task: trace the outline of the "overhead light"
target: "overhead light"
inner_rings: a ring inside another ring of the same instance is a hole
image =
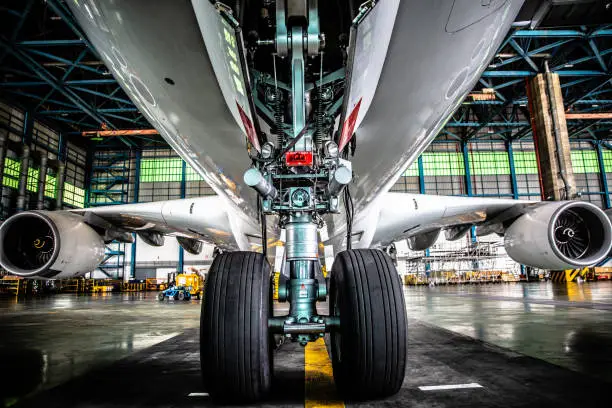
[[[569,68],[574,67],[574,65],[569,63],[564,65],[565,68]]]
[[[591,107],[595,107],[593,108],[598,107],[600,106],[597,104],[592,104]]]

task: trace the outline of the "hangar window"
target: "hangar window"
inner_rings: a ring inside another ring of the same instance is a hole
[[[16,189],[18,188],[20,169],[20,161],[6,157],[5,160],[4,171],[3,184],[8,187]]]
[[[571,150],[571,159],[576,186],[576,190],[582,200],[590,202],[600,207],[604,207],[604,192],[602,190],[600,173],[597,153],[589,143],[588,148],[580,148],[580,150]]]
[[[423,168],[423,174],[426,193],[430,194],[449,195],[461,195],[465,194],[465,170],[462,153],[457,152],[458,144],[442,144],[432,146],[429,151],[422,154]]]
[[[407,169],[390,190],[394,192],[419,193],[420,191],[419,174],[418,163],[416,159],[413,164]]]
[[[20,110],[12,107],[4,103],[0,102],[0,123],[6,125],[7,129],[1,129],[0,132],[4,132],[6,134],[8,139],[17,142],[21,142],[22,138],[25,114]]]
[[[59,148],[60,137],[58,133],[38,121],[34,121],[32,132],[32,149],[46,155],[53,160],[57,159]]]
[[[512,197],[512,186],[510,172],[510,166],[508,153],[503,142],[475,142],[469,144],[469,152],[468,157],[469,161],[472,193],[473,196],[489,197]]]
[[[540,180],[536,154],[533,142],[528,141],[513,142],[513,151],[514,165],[516,177],[517,189],[517,194],[520,199],[539,201],[541,197]]]
[[[605,170],[606,179],[608,186],[608,191],[612,191],[612,150],[610,150],[606,147],[602,146],[602,150],[603,162]],[[610,198],[612,202],[612,195],[611,193]]]
[[[185,186],[185,198],[196,197],[206,195],[214,195],[215,193],[199,174],[192,169],[189,165],[184,165],[184,162],[176,153],[168,149],[144,150],[140,168],[140,186],[139,201],[152,201],[174,199],[181,198],[181,182],[183,178],[183,165],[184,167]]]

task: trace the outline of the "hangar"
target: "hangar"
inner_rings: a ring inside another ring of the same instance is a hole
[[[603,406],[611,374],[612,225],[609,221],[612,162],[612,3],[601,1],[443,1],[430,4],[414,1],[245,1],[120,2],[96,0],[8,0],[0,6],[0,314],[0,356],[6,377],[0,383],[2,406],[180,405],[207,406],[231,403],[303,406],[385,405],[398,406]]]

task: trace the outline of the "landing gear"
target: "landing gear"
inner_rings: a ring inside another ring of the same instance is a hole
[[[331,333],[331,343],[333,371],[336,384],[342,394],[348,399],[361,400],[387,397],[398,392],[404,379],[406,358],[406,311],[402,289],[396,269],[388,255],[378,250],[361,249],[341,252],[337,257],[332,268],[331,285],[330,313],[340,319],[340,329]]]
[[[200,345],[201,367],[205,389],[213,399],[239,403],[253,402],[262,399],[269,391],[271,384],[272,354],[268,331],[268,319],[270,315],[270,267],[262,254],[251,252],[227,252],[219,254],[215,259],[209,271],[202,308],[200,328]]]
[[[350,250],[340,253],[331,272],[332,314],[319,314],[316,303],[328,299],[328,286],[321,272],[320,237],[331,231],[336,235],[322,238],[339,244],[343,234],[339,228],[345,227],[348,248],[357,234],[352,233],[354,210],[349,185],[354,177],[348,151],[342,152],[353,133],[352,125],[345,129],[345,125],[355,119],[336,118],[342,103],[340,90],[350,84],[332,73],[324,77],[324,35],[320,32],[317,1],[302,2],[309,7],[299,7],[285,0],[275,2],[276,14],[276,33],[274,39],[254,40],[254,46],[275,46],[273,58],[274,79],[255,74],[259,81],[248,97],[257,99],[268,112],[274,112],[273,139],[263,133],[261,140],[256,138],[260,129],[248,133],[252,166],[245,171],[243,181],[258,193],[258,212],[261,229],[261,242],[268,244],[266,216],[274,216],[285,237],[282,277],[278,284],[278,301],[289,303],[289,312],[283,316],[271,316],[270,268],[264,255],[250,252],[216,253],[207,279],[201,318],[201,360],[205,388],[213,398],[239,402],[252,402],[262,399],[269,390],[271,381],[273,336],[305,346],[331,333],[334,377],[346,399],[382,398],[396,393],[403,383],[406,354],[406,320],[403,296],[398,275],[389,256],[378,250]],[[281,69],[290,69],[290,86],[278,88],[277,61]],[[363,246],[368,238],[358,238]],[[341,217],[343,203],[346,217]]]

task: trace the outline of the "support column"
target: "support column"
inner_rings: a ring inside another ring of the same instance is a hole
[[[465,176],[466,195],[469,197],[473,196],[471,174],[470,164],[469,157],[469,150],[468,143],[465,139],[461,143],[461,148],[463,157]],[[473,225],[469,231],[470,238],[472,246],[477,247],[477,242],[476,229]],[[479,262],[476,260],[472,260],[472,268],[475,270],[479,269]]]
[[[39,171],[38,183],[37,204],[37,210],[44,210],[44,197],[46,182],[46,178],[48,162],[48,157],[45,153],[41,157]]]
[[[180,193],[180,198],[183,199],[186,197],[186,163],[183,159],[182,166],[181,176]],[[183,247],[179,244],[179,250],[178,259],[177,272],[184,272],[184,251]]]
[[[3,182],[5,167],[5,162],[7,146],[7,140],[6,135],[2,134],[0,136],[0,207],[2,206],[3,198],[4,186]]]
[[[138,203],[139,198],[140,176],[140,170],[142,154],[142,150],[136,150],[135,155],[135,179],[133,180],[134,186],[132,203]],[[131,245],[131,252],[130,275],[130,279],[135,279],[135,275],[137,255],[137,241],[138,239],[137,234],[133,233],[133,241]]]
[[[598,140],[595,144],[597,155],[599,167],[601,187],[604,194],[604,201],[605,209],[610,209],[610,198],[606,172],[607,172],[605,165],[601,143]]]
[[[571,161],[569,138],[566,122],[562,94],[558,74],[548,72],[535,76],[528,84],[529,106],[534,139],[539,165],[540,176],[542,181],[543,199],[556,201],[576,198],[576,188]]]
[[[518,186],[516,176],[516,170],[514,160],[512,141],[510,140],[506,142],[507,151],[508,155],[509,165],[511,180],[511,184],[513,199],[518,199],[519,197],[518,190]]]
[[[65,182],[65,173],[66,163],[59,161],[58,166],[56,177],[56,202],[55,206],[57,210],[61,210],[63,207],[64,184]]]
[[[420,194],[425,194],[425,190],[424,169],[422,155],[420,155],[417,160],[418,167],[419,181],[419,188]]]
[[[465,192],[467,196],[471,197],[473,194],[472,190],[471,171],[469,163],[469,150],[467,141],[463,140],[461,143],[461,149],[463,157],[465,176]]]
[[[27,189],[27,185],[28,173],[30,158],[30,149],[28,145],[24,145],[22,150],[20,170],[18,189],[18,194],[17,198],[16,211],[19,212],[25,210],[25,205]]]

